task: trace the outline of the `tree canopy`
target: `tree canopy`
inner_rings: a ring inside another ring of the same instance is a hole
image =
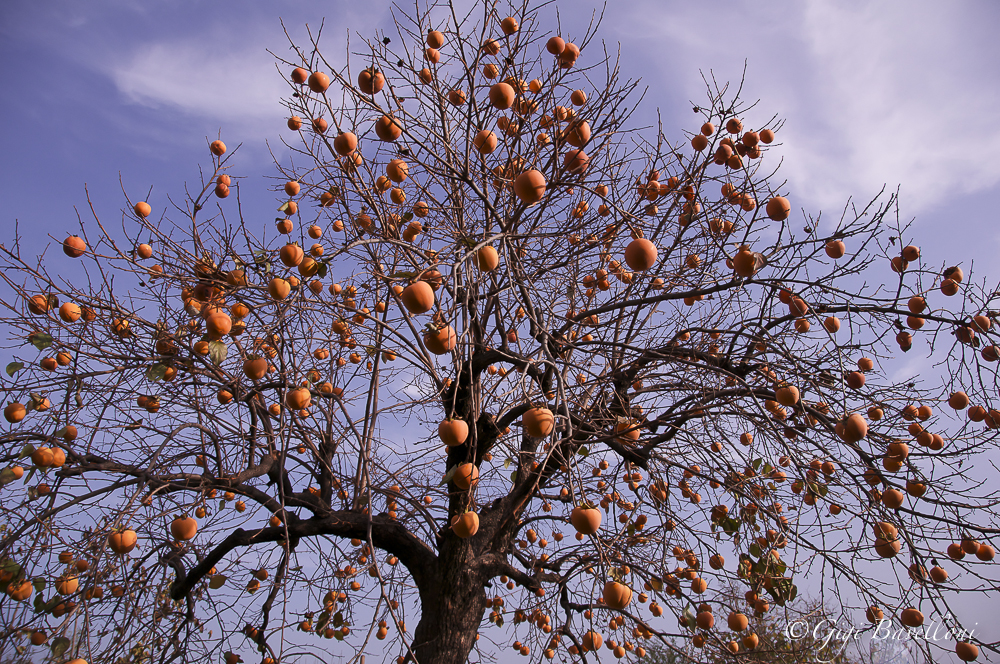
[[[17,242],[1,246],[3,325],[14,345],[3,385],[7,426],[0,434],[0,642],[3,661],[28,661],[48,647],[56,659],[91,662],[327,661],[331,654],[427,664],[487,659],[511,645],[524,656],[565,661],[644,657],[646,642],[695,644],[685,656],[714,661],[754,649],[753,619],[793,605],[806,575],[823,575],[844,613],[914,627],[949,612],[956,593],[991,592],[997,492],[964,477],[963,468],[995,447],[1000,411],[996,409],[995,291],[911,241],[891,194],[845,208],[835,221],[798,210],[779,174],[781,121],[733,87],[709,79],[690,126],[673,132],[638,125],[644,90],[594,34],[564,35],[546,21],[548,6],[434,3],[396,12],[396,32],[359,38],[345,58],[323,57],[319,32],[278,59],[289,85],[286,156],[276,158],[276,214],[240,206],[240,159],[220,138],[207,145],[211,162],[172,210],[126,197],[119,227],[95,212],[46,256],[24,256]],[[896,358],[926,354],[927,375],[901,377]],[[976,642],[951,623],[958,657],[976,659]]]

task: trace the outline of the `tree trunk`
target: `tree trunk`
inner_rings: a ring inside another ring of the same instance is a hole
[[[417,664],[465,664],[475,644],[476,635],[486,606],[487,598],[483,583],[478,574],[474,573],[467,564],[448,564],[447,558],[440,558],[437,563],[438,569],[433,583],[424,583],[420,589],[421,607],[421,618],[416,628],[412,645]]]

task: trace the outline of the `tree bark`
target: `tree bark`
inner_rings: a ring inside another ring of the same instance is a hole
[[[421,617],[414,634],[412,649],[417,664],[465,664],[473,648],[481,619],[487,604],[487,597],[481,576],[467,562],[452,564],[445,558],[439,558],[433,580],[420,584]]]

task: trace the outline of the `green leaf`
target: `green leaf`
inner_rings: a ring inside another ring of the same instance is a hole
[[[581,446],[578,451],[578,452],[581,456],[585,457],[589,456],[590,452],[589,448],[586,446]]]
[[[328,274],[329,266],[328,262],[320,262],[319,267],[317,272],[317,276],[321,279],[325,278]]]
[[[417,274],[416,272],[408,271],[400,271],[389,275],[389,279],[410,279],[414,278]]]
[[[46,585],[46,580],[41,577],[37,577],[32,580],[32,584],[37,592],[42,592]]]
[[[440,486],[446,485],[454,476],[458,468],[457,464],[456,466],[451,467],[443,477],[439,485]]]
[[[22,448],[18,458],[22,459],[30,457],[35,451],[35,446],[27,442]]]
[[[729,518],[723,519],[720,524],[725,532],[730,535],[734,533],[738,532],[740,525],[740,520],[730,517]]]
[[[681,617],[681,621],[687,628],[692,630],[696,628],[697,622],[697,618],[690,606],[686,606],[684,612]]]
[[[0,485],[5,485],[16,480],[17,479],[14,472],[12,468],[5,468],[0,471]]]
[[[147,372],[146,379],[155,382],[163,379],[166,373],[168,367],[165,365],[157,363],[150,367],[150,368]]]
[[[411,210],[407,212],[405,212],[402,216],[402,220],[406,222],[411,222],[414,216]]]
[[[217,365],[220,365],[226,360],[228,350],[225,343],[221,341],[211,341],[209,344],[209,356],[212,362]]]
[[[759,470],[761,466],[762,462],[762,458],[758,458],[753,460],[751,464],[755,471]]]
[[[788,601],[792,601],[796,598],[797,594],[797,586],[793,584],[790,588],[788,594]]]
[[[29,342],[41,351],[51,346],[53,342],[53,338],[50,334],[43,332],[34,332],[28,338]]]
[[[339,610],[333,617],[333,626],[337,628],[341,627],[344,623],[343,613]]]
[[[512,462],[512,458],[508,457],[504,460],[504,469],[509,469],[510,466]]]
[[[10,575],[15,578],[20,574],[22,570],[21,566],[12,559],[8,558],[0,562],[0,571]]]
[[[755,541],[749,548],[749,554],[755,558],[760,558],[761,554],[761,550],[759,545]]]
[[[219,574],[215,574],[210,578],[209,585],[210,589],[219,589],[226,583],[227,577],[223,575]]]
[[[20,362],[10,362],[6,368],[6,372],[9,377],[13,377],[16,372],[24,368],[24,364]]]
[[[53,657],[60,658],[65,654],[71,644],[70,640],[68,638],[60,636],[55,638],[51,643],[50,647]]]
[[[277,210],[281,212],[286,213],[289,208],[289,202],[284,202]]]
[[[512,483],[516,483],[517,479],[517,472],[516,470],[511,472],[510,478]]]
[[[329,611],[324,610],[318,617],[314,627],[315,632],[320,632],[326,627],[330,620],[331,616]]]

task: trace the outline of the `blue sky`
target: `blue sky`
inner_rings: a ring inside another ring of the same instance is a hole
[[[838,212],[850,195],[862,200],[885,185],[900,188],[903,216],[916,218],[915,232],[947,260],[990,259],[999,244],[989,205],[998,192],[1000,136],[989,123],[1000,103],[1000,75],[990,63],[1000,60],[1000,47],[989,31],[1000,19],[1000,6],[985,2],[852,2],[726,2],[715,8],[700,3],[638,2],[608,12],[600,35],[611,44],[621,41],[623,69],[651,86],[645,105],[648,120],[658,106],[669,132],[696,129],[687,102],[704,98],[700,70],[723,80],[739,79],[746,61],[745,97],[763,100],[758,110],[763,121],[773,112],[787,120],[780,137],[793,206],[813,214]],[[131,196],[153,188],[153,203],[196,177],[206,139],[221,135],[230,146],[244,143],[238,167],[260,189],[271,164],[265,141],[279,149],[284,115],[278,99],[287,89],[266,49],[285,54],[287,45],[279,17],[297,39],[326,17],[325,51],[343,54],[348,27],[364,35],[389,26],[388,3],[247,2],[235,7],[207,2],[31,2],[11,0],[0,6],[0,76],[6,93],[0,103],[7,168],[0,189],[5,205],[0,222],[8,237],[14,221],[41,222],[58,234],[74,226],[72,206],[84,203],[83,183],[88,183],[100,211],[116,210],[120,202],[119,171]],[[561,17],[568,30],[590,15],[591,2],[564,4]]]
[[[837,216],[850,196],[862,202],[882,188],[899,189],[903,219],[914,218],[913,237],[931,263],[975,265],[978,278],[996,285],[1000,272],[993,258],[1000,246],[995,204],[1000,194],[1000,133],[995,125],[1000,99],[1000,43],[994,32],[1000,21],[1000,4],[989,2],[734,1],[698,3],[641,1],[610,7],[599,35],[614,49],[619,41],[624,71],[649,85],[642,120],[653,123],[658,106],[668,136],[678,140],[701,124],[688,103],[704,100],[702,74],[738,81],[746,65],[745,98],[762,100],[756,112],[762,122],[775,113],[784,118],[782,170],[794,211]],[[85,182],[101,219],[117,223],[123,203],[121,185],[134,200],[147,199],[157,212],[182,197],[184,183],[198,180],[198,165],[210,162],[206,142],[221,136],[232,149],[242,143],[233,171],[241,177],[244,208],[264,222],[273,218],[271,147],[282,158],[285,113],[279,99],[289,89],[268,50],[285,55],[288,45],[279,17],[296,40],[326,17],[324,49],[328,56],[344,53],[348,29],[365,35],[390,26],[389,3],[268,1],[231,3],[149,0],[28,1],[4,0],[0,5],[0,137],[6,165],[0,183],[0,243],[12,240],[15,222],[37,234],[23,238],[29,254],[43,249],[48,232],[59,239],[78,228],[74,206],[86,210]],[[582,0],[560,3],[564,30],[579,32],[595,4]]]

